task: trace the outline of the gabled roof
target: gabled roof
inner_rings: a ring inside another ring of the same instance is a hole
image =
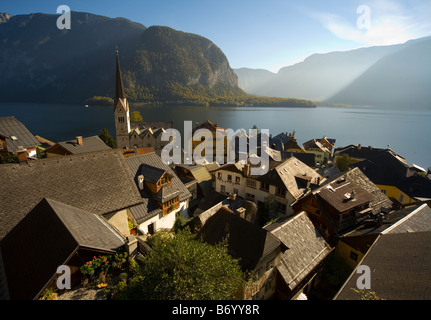
[[[285,160],[291,158],[289,157],[294,157],[302,162],[308,166],[312,168],[315,167],[315,159],[316,155],[314,153],[298,152],[283,152],[282,157]]]
[[[67,141],[59,142],[55,145],[45,150],[45,152],[49,152],[50,150],[59,146],[64,149],[71,154],[79,154],[98,151],[107,150],[112,149],[104,143],[98,136],[92,136],[90,137],[82,138],[82,144],[78,144],[76,139]]]
[[[161,213],[162,213],[162,210],[157,206],[155,204],[151,197],[148,194],[144,193],[142,195],[142,204],[135,206],[130,208],[131,213],[136,220],[138,224],[140,224],[156,216]]]
[[[322,184],[322,187],[313,191],[315,193],[326,186],[330,184],[334,186],[340,185],[344,181],[353,183],[362,189],[368,192],[373,195],[373,199],[371,200],[370,205],[374,214],[381,212],[382,208],[391,209],[393,205],[392,201],[358,168],[355,168],[344,173],[339,173],[331,177]]]
[[[298,145],[297,141],[293,135],[283,132],[269,139],[269,144],[272,148],[273,145],[275,149],[281,152],[286,151],[289,149],[300,149],[302,148]]]
[[[334,156],[340,156],[344,154],[346,154],[350,157],[358,159],[368,159],[379,155],[383,153],[389,152],[393,152],[392,150],[388,149],[376,148],[371,146],[365,147],[367,146],[355,145],[347,145],[349,146],[336,148],[334,151]]]
[[[275,250],[280,246],[280,241],[269,232],[251,223],[224,207],[222,207],[219,211],[208,219],[200,230],[199,235],[204,241],[210,244],[215,244],[219,243],[228,237],[228,251],[235,259],[239,259],[239,263],[244,271],[250,271],[254,269],[260,260]]]
[[[404,159],[393,153],[389,152],[385,152],[371,158],[351,165],[352,168],[359,168],[374,184],[381,185],[394,186],[413,198],[426,199],[431,199],[431,180],[422,176],[415,172],[413,172],[411,176],[406,176],[410,169],[410,167]]]
[[[19,121],[13,116],[7,117],[0,117],[0,136],[4,137],[6,141],[8,152],[15,153],[20,145],[25,148],[35,148],[39,143],[38,141],[25,125]]]
[[[97,152],[38,160],[30,162],[26,165],[14,164],[5,164],[0,167],[0,175],[2,179],[0,186],[0,198],[3,199],[0,208],[0,239],[4,237],[32,208],[44,198],[49,198],[98,214],[105,214],[115,212],[141,203],[142,199],[138,191],[120,150],[107,150]]]
[[[312,184],[318,185],[324,178],[313,169],[306,165],[301,161],[294,157],[292,157],[287,160],[272,170],[276,172],[279,177],[290,194],[296,199],[298,199],[303,196],[307,189],[306,183],[305,183],[296,177],[300,176],[308,177]]]
[[[49,199],[42,199],[1,242],[1,248],[10,297],[12,299],[34,299],[56,273],[58,266],[65,264],[79,248],[83,248],[112,253],[124,245],[125,241],[102,217],[74,207]]]
[[[282,255],[280,264],[276,267],[291,291],[320,264],[332,250],[328,243],[324,239],[307,216],[306,212],[301,212],[292,218],[266,226],[264,227],[288,248]]]
[[[214,123],[208,120],[205,121],[197,126],[192,130],[193,134],[194,134],[196,130],[201,129],[207,129],[211,131],[212,132],[221,131],[225,131],[227,130],[223,128],[218,126],[217,127],[217,123]]]
[[[391,212],[382,217],[382,222],[378,224],[378,223],[365,224],[357,228],[353,231],[340,238],[344,242],[362,252],[366,252],[369,247],[356,247],[362,243],[356,240],[372,235],[395,233],[418,232],[424,232],[431,231],[431,208],[426,204],[422,204],[394,211]]]
[[[374,200],[374,196],[370,193],[357,185],[356,183],[348,181],[341,182],[336,181],[326,185],[314,193],[323,199],[323,200],[339,212],[341,213],[349,210],[359,206],[369,203]]]
[[[351,165],[352,168],[358,167],[368,178],[376,184],[381,185],[396,185],[398,181],[406,176],[408,167],[407,168],[407,164],[400,161],[389,152],[383,152],[379,154],[366,160],[361,161]]]
[[[327,148],[321,143],[315,139],[311,139],[303,144],[304,149],[306,150],[312,148],[320,149],[323,152],[329,152],[330,154],[330,150]]]
[[[55,142],[53,142],[38,135],[35,135],[35,137],[40,144],[39,146],[41,145],[45,147],[46,148],[51,147],[49,146],[54,146],[55,144]]]
[[[205,166],[196,164],[192,165],[180,164],[181,165],[176,165],[176,170],[181,170],[187,172],[185,173],[190,172],[190,173],[197,182],[201,189],[204,194],[204,195],[210,193],[212,190],[212,179],[211,175]]]
[[[164,171],[165,172],[172,176],[172,187],[180,192],[181,201],[184,201],[192,196],[187,188],[178,177],[175,173],[171,167],[163,162],[160,156],[153,152],[134,156],[132,156],[124,159],[130,172],[135,179],[135,183],[137,183],[137,178],[141,173],[141,168],[143,167],[147,168],[150,167],[154,168],[160,172]],[[145,180],[146,178],[144,173]]]
[[[387,300],[431,300],[431,279],[429,270],[431,269],[431,256],[429,253],[431,249],[431,232],[414,232],[382,234],[379,237],[359,264],[368,266],[371,271],[371,291],[375,292],[378,297]],[[357,280],[364,272],[357,273],[355,269],[349,278],[334,298],[337,300],[357,300],[361,297],[351,289],[357,289]]]
[[[400,210],[400,212],[407,213],[407,215],[389,227],[382,231],[383,234],[395,233],[420,232],[431,231],[431,208],[426,204],[421,204],[423,205],[412,207],[414,208]]]
[[[138,122],[134,122],[131,124],[133,129],[134,128],[139,130],[137,131],[143,131],[151,129],[154,130],[158,128],[168,129],[169,128],[174,128],[174,126],[173,121],[140,121]]]
[[[141,173],[144,177],[145,181],[152,182],[150,183],[156,184],[162,177],[167,171],[163,169],[146,164],[142,164],[140,168]]]

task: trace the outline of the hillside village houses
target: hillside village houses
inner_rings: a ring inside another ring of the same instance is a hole
[[[116,62],[116,91],[114,115],[118,149],[109,148],[97,137],[81,138],[55,143],[34,135],[14,117],[0,118],[0,155],[17,155],[17,162],[0,164],[0,220],[0,299],[39,299],[45,289],[55,285],[57,267],[62,264],[71,267],[73,286],[80,286],[79,268],[93,256],[128,252],[131,257],[144,256],[151,250],[148,239],[162,230],[170,230],[181,216],[208,244],[215,244],[227,237],[229,253],[240,261],[241,269],[252,274],[252,279],[237,297],[241,299],[310,299],[323,295],[320,291],[328,285],[325,281],[326,262],[336,257],[348,265],[352,273],[335,297],[326,295],[327,299],[356,299],[352,293],[355,268],[366,262],[379,268],[377,282],[381,297],[419,299],[428,297],[429,277],[421,276],[421,281],[411,282],[408,295],[402,290],[390,292],[392,277],[407,276],[429,267],[429,259],[418,261],[411,267],[410,260],[419,257],[408,253],[413,247],[420,256],[428,257],[431,210],[429,206],[431,181],[419,167],[407,163],[405,159],[388,149],[359,148],[355,146],[334,149],[336,139],[312,139],[300,147],[294,133],[285,132],[269,138],[269,145],[259,145],[256,155],[236,149],[235,163],[165,164],[160,156],[162,124],[169,128],[169,122],[150,125],[143,129],[132,129],[129,118],[130,107],[124,92],[117,53]],[[251,174],[252,163],[249,159],[265,153],[269,156],[268,170],[262,175]],[[335,159],[345,153],[353,160],[347,172],[338,172]],[[400,272],[384,272],[390,268],[381,258],[395,262]],[[220,129],[217,124],[207,121],[198,127]],[[38,157],[37,147],[47,158]]]

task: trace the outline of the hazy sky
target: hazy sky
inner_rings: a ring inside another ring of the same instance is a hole
[[[45,0],[14,0],[1,3],[0,11],[14,15],[43,12],[55,14],[59,5],[68,5],[72,11],[78,11],[114,17],[123,17],[147,26],[156,25],[168,26],[178,30],[195,33],[208,38],[221,48],[233,68],[245,67],[266,69],[275,72],[280,68],[301,61],[311,54],[342,50],[347,50],[365,46],[394,44],[417,38],[431,35],[431,1],[427,0],[265,0],[116,0],[61,0],[57,1]]]

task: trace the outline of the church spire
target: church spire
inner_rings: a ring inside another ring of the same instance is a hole
[[[118,50],[116,50],[116,89],[115,100],[115,104],[117,104],[119,99],[125,99],[126,97],[125,95],[123,83],[121,71],[119,61]]]

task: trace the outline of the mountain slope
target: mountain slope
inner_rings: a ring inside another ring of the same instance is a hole
[[[377,62],[363,74],[345,88],[327,100],[328,102],[343,103],[361,105],[371,105],[384,107],[401,108],[417,108],[421,109],[426,108],[431,109],[431,66],[430,62],[431,44],[431,37],[412,42],[411,41],[410,45],[390,55],[384,57]]]
[[[365,48],[342,52],[334,52],[323,54],[314,54],[307,58],[302,62],[286,67],[280,69],[278,73],[271,77],[266,77],[264,81],[258,86],[251,87],[246,85],[240,87],[248,93],[260,95],[301,98],[310,99],[317,101],[325,99],[333,95],[353,81],[377,61],[382,57],[399,49],[399,45],[390,46]],[[252,75],[236,71],[239,77],[239,84],[248,84],[250,78],[256,83],[256,77],[263,73],[259,71]]]
[[[247,92],[252,93],[259,92],[259,89],[276,76],[276,74],[264,69],[238,68],[240,69],[234,69],[234,70],[238,77],[238,86]]]
[[[55,26],[58,15],[40,14],[20,15],[7,18],[0,25],[0,101],[27,102],[51,102],[82,103],[92,96],[109,96],[113,98],[115,85],[115,51],[118,45],[125,84],[131,100],[139,101],[164,100],[167,93],[174,99],[173,89],[191,86],[196,90],[206,90],[205,94],[219,94],[246,95],[237,85],[237,76],[230,67],[228,61],[222,51],[211,41],[200,36],[177,31],[167,27],[154,26],[149,28],[123,18],[114,19],[87,13],[71,12],[71,30],[60,30]]]
[[[409,41],[403,44],[363,48],[342,52],[333,52],[325,54],[314,54],[300,63],[280,69],[277,74],[264,73],[260,70],[247,69],[245,73],[243,69],[235,70],[239,78],[239,84],[242,89],[251,94],[270,96],[288,97],[345,104],[358,104],[402,106],[411,103],[418,105],[425,105],[429,98],[427,94],[427,87],[431,78],[428,74],[430,64],[426,61],[430,51],[426,44],[429,38],[424,38]]]

